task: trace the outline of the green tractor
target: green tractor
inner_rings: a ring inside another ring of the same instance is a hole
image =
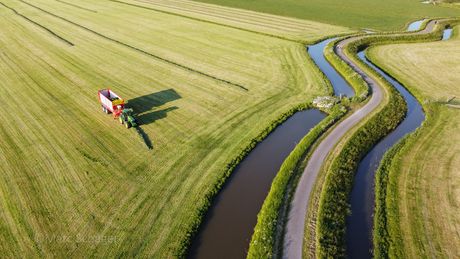
[[[126,128],[128,129],[132,126],[138,126],[137,121],[132,114],[132,111],[129,109],[124,109],[122,110],[121,110],[119,115],[118,116],[119,120],[121,124],[125,124]]]

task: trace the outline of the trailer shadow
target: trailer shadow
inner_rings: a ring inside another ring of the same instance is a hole
[[[179,99],[182,98],[174,89],[169,89],[139,97],[129,100],[126,104],[126,108],[133,108],[133,113],[137,118],[141,126],[142,125],[147,125],[153,123],[158,120],[167,117],[167,112],[178,109],[176,106],[160,110],[154,111],[154,108]]]
[[[165,90],[147,95],[146,95],[132,99],[127,101],[126,107],[134,109],[134,114],[141,114],[152,110],[153,108],[161,106],[165,104],[183,98],[173,89]]]

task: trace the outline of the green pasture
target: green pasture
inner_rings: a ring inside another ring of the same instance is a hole
[[[0,8],[0,111],[3,115],[0,127],[0,241],[0,254],[6,258],[69,257],[138,257],[171,258],[195,219],[197,208],[203,208],[204,197],[219,180],[227,165],[257,136],[273,121],[293,107],[309,102],[316,96],[327,94],[328,88],[317,68],[312,64],[303,45],[297,43],[242,30],[110,1],[95,0],[71,1],[40,0],[36,1],[1,0]],[[102,111],[96,92],[109,87],[125,99],[139,119],[140,127],[128,130]],[[344,28],[300,21],[306,32],[306,39],[315,39],[347,32]],[[259,20],[276,20],[264,14]],[[239,16],[239,23],[245,25],[245,19]]]
[[[257,1],[235,0],[196,0],[196,1],[250,10],[321,22],[332,24],[336,24],[344,26],[377,30],[392,30],[401,29],[406,22],[432,17],[456,17],[460,16],[460,10],[456,10],[449,8],[432,5],[424,4],[418,1],[410,0],[390,0],[386,1],[374,0],[351,0],[347,1],[325,0],[287,0],[283,1],[275,0],[261,0]]]
[[[460,75],[459,38],[460,27],[456,26],[453,31],[454,37],[448,41],[413,44],[402,44],[376,47],[369,50],[368,56],[381,67],[405,85],[423,105],[426,113],[426,122],[415,134],[406,139],[406,144],[396,155],[394,160],[386,171],[390,174],[382,178],[384,182],[388,182],[386,203],[386,214],[388,237],[381,245],[387,246],[390,258],[457,258],[460,254],[458,246],[460,239],[459,235],[460,227],[459,209],[460,199],[459,167],[460,163],[460,136],[459,131],[460,109],[443,106],[448,100],[452,106],[458,104]]]

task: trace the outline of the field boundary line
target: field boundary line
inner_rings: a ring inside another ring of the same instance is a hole
[[[19,13],[14,9],[6,5],[2,2],[0,2],[0,4],[14,12],[16,15],[20,16],[30,22],[40,27],[48,32],[59,39],[59,40],[63,41],[69,45],[72,46],[74,46],[75,45],[71,42],[58,35],[49,29],[34,21],[23,15]]]
[[[186,66],[169,60],[153,54],[138,48],[111,38],[90,29],[81,25],[76,23],[54,14],[41,8],[29,3],[22,0],[19,1],[48,14],[65,21],[99,36],[103,38],[119,44],[129,48],[157,59],[176,66],[201,75],[221,82],[240,88],[246,91],[250,90],[241,85],[234,83],[230,82],[230,81],[213,76]]]

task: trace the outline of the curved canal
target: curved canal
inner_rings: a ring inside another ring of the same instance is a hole
[[[248,155],[237,167],[214,200],[189,250],[188,258],[222,258],[241,259],[246,258],[250,240],[257,221],[257,216],[269,190],[272,182],[281,165],[296,145],[310,130],[327,116],[316,109],[306,111],[296,113],[273,132],[252,151]],[[406,134],[411,132],[420,125],[424,118],[423,110],[413,96],[393,79],[385,75],[390,82],[395,85],[407,100],[409,107],[407,117],[400,126],[377,145],[364,159],[359,168],[351,198],[353,216],[349,216],[349,224],[347,230],[347,255],[351,258],[368,258],[372,257],[370,250],[372,246],[371,240],[373,204],[373,189],[374,173],[385,151]],[[331,82],[336,95],[345,94],[350,97],[354,95],[354,91],[326,60],[323,55],[324,48],[327,44],[336,39],[329,39],[308,48],[308,52],[316,63]],[[416,30],[421,25],[421,20],[410,25],[408,30]],[[365,59],[363,51],[359,56]]]
[[[257,222],[257,216],[270,189],[273,180],[282,164],[298,142],[315,126],[327,116],[318,110],[312,109],[296,113],[273,132],[250,152],[236,168],[222,189],[212,202],[211,206],[191,246],[187,257],[190,259],[194,258],[204,259],[227,258],[231,259],[246,258],[254,228]],[[354,95],[354,91],[326,60],[323,55],[324,47],[333,39],[329,39],[315,45],[309,46],[308,51],[316,63],[331,82],[336,95],[345,94],[350,97]]]
[[[281,125],[264,140],[257,145],[243,160],[236,168],[220,192],[214,199],[209,210],[189,251],[188,258],[229,259],[246,258],[247,252],[254,228],[257,222],[257,216],[268,193],[272,182],[282,164],[296,145],[309,131],[325,118],[326,114],[316,109],[298,112]]]
[[[346,237],[346,253],[348,258],[372,258],[372,254],[371,250],[373,246],[372,241],[373,218],[374,206],[374,185],[375,173],[385,152],[407,134],[411,133],[422,124],[425,118],[423,109],[414,96],[413,96],[398,82],[376,67],[365,58],[364,50],[358,54],[361,59],[385,77],[391,83],[396,87],[406,100],[408,106],[408,110],[405,119],[399,126],[376,145],[364,158],[360,164],[358,171],[355,177],[355,184],[352,191],[350,201],[351,216],[348,217]],[[417,30],[422,22],[421,20],[410,25],[408,30]],[[451,30],[444,30],[443,40],[449,39]]]

